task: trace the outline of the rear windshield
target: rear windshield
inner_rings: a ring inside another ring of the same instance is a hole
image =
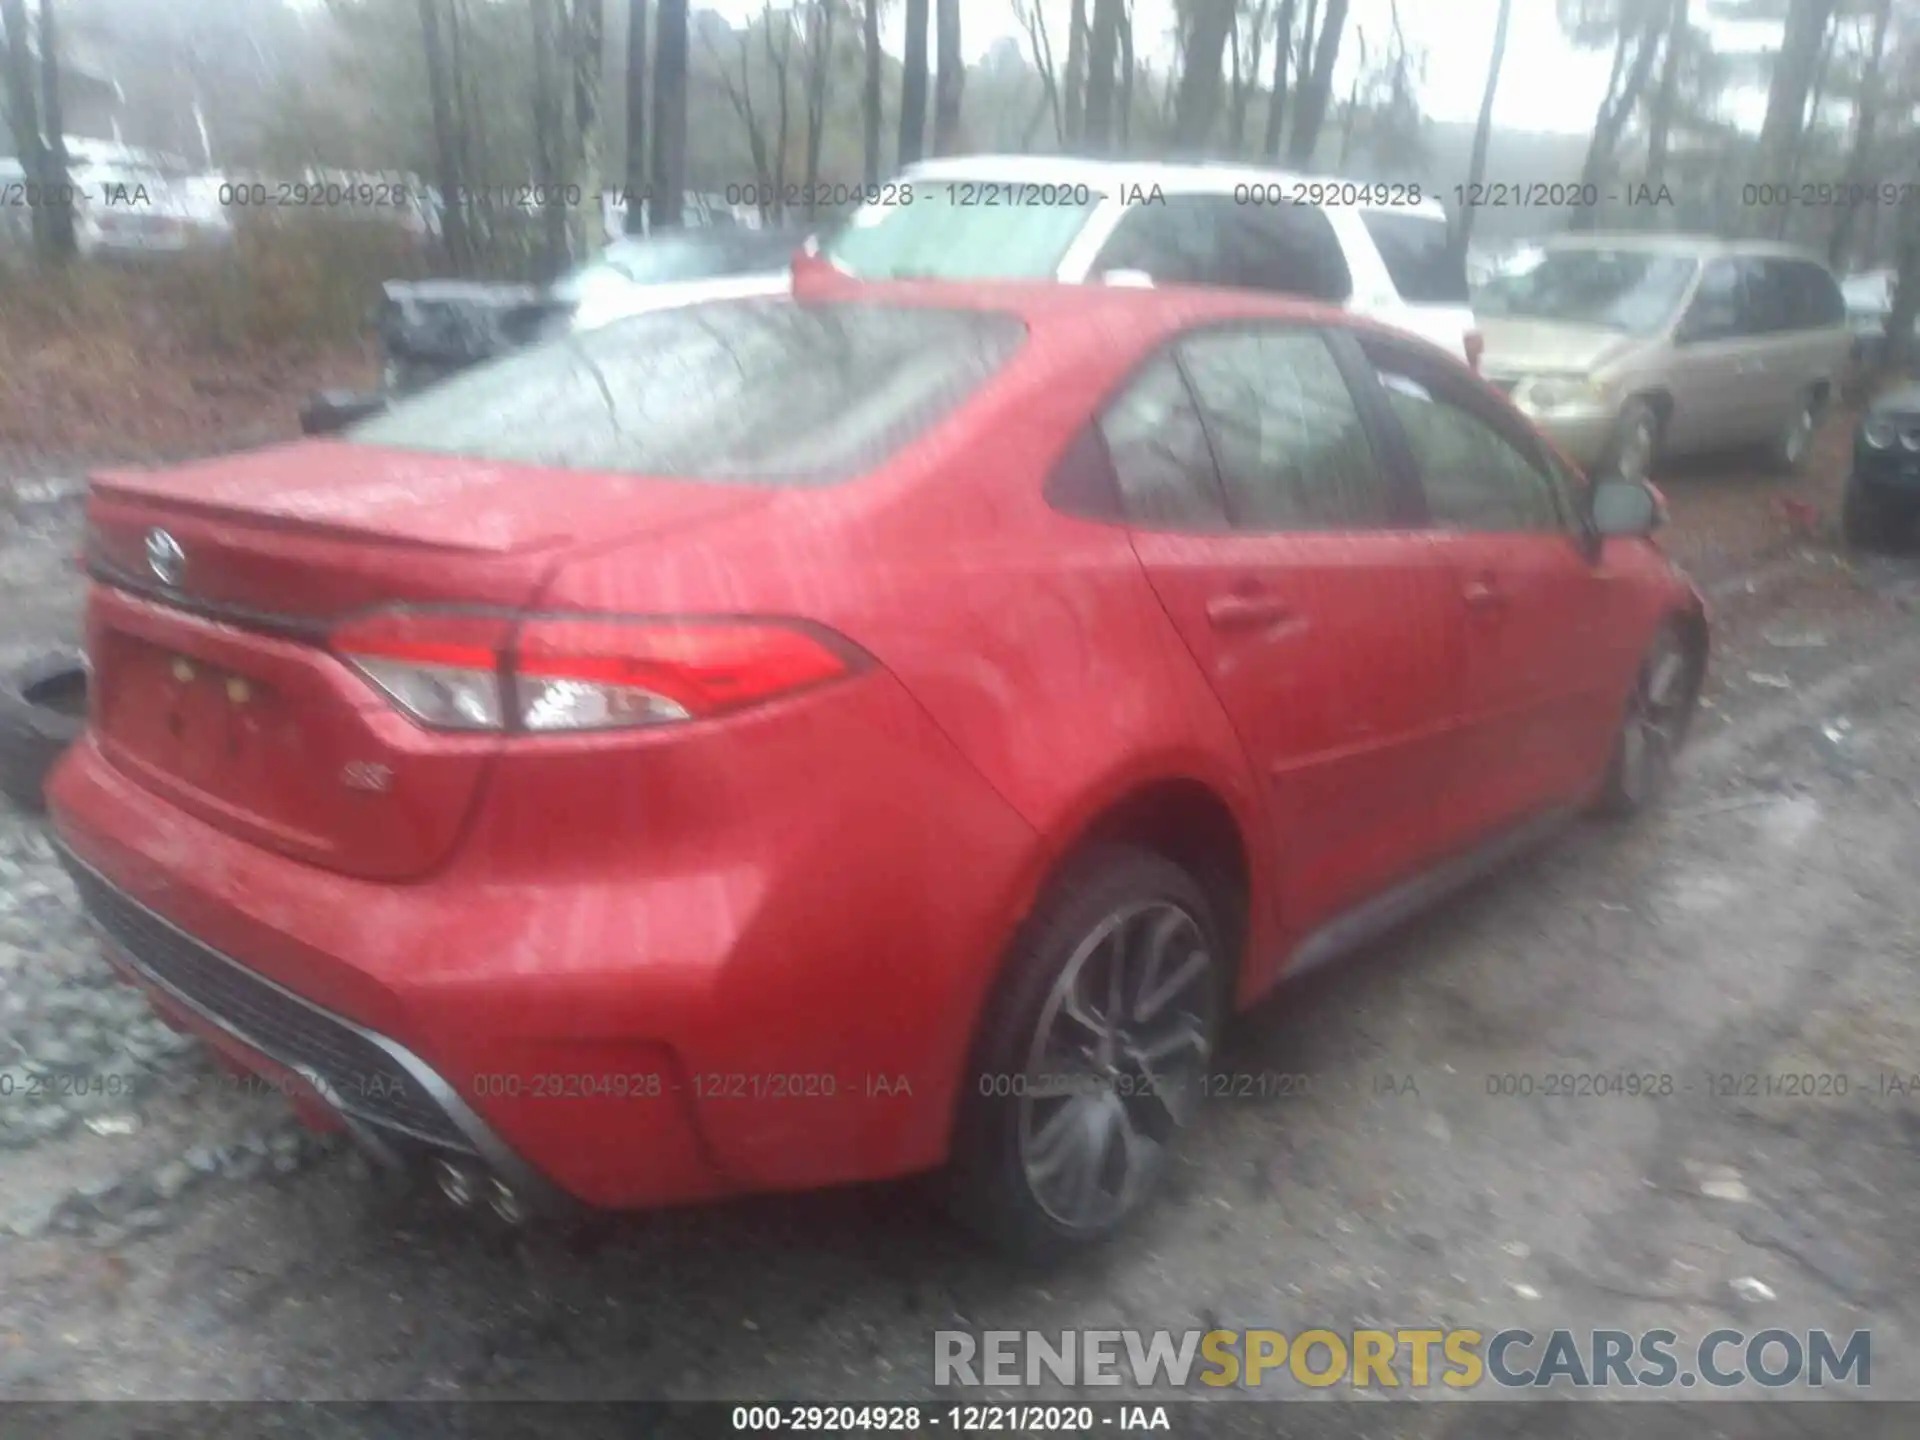
[[[1391,211],[1367,209],[1360,212],[1365,226],[1378,251],[1403,302],[1418,304],[1468,305],[1470,296],[1464,252],[1455,244],[1447,222],[1439,217]]]
[[[1015,353],[1027,333],[1020,320],[1000,313],[866,305],[803,306],[783,298],[711,303],[646,314],[507,356],[442,382],[343,432],[342,438],[364,444],[558,468],[799,487],[829,484],[874,468],[965,400]]]

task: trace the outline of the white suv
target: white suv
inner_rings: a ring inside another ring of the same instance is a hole
[[[1294,293],[1393,324],[1477,363],[1479,345],[1464,261],[1440,204],[1414,187],[1314,178],[1240,165],[1114,162],[1061,157],[975,156],[932,160],[907,168],[816,247],[823,259],[858,278],[1022,279],[1203,284]]]

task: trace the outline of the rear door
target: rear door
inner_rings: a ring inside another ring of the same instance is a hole
[[[1754,306],[1747,293],[1746,262],[1724,257],[1707,262],[1685,317],[1676,332],[1669,373],[1674,404],[1664,441],[1671,452],[1701,451],[1738,444],[1752,438],[1770,405],[1753,335]]]
[[[1163,605],[1223,704],[1266,791],[1276,832],[1285,922],[1296,937],[1424,864],[1434,842],[1430,798],[1442,775],[1459,674],[1457,617],[1448,570],[1419,528],[1418,501],[1404,473],[1380,461],[1329,338],[1311,328],[1262,325],[1200,332],[1153,362],[1103,417],[1103,430],[1128,504],[1135,547]]]
[[[1455,750],[1438,789],[1440,837],[1448,849],[1459,848],[1547,806],[1577,799],[1598,773],[1616,724],[1618,696],[1607,693],[1618,666],[1613,646],[1616,581],[1588,542],[1571,476],[1555,466],[1526,424],[1452,365],[1378,336],[1363,343],[1419,474],[1436,546],[1451,570],[1450,606],[1464,628],[1464,707]]]

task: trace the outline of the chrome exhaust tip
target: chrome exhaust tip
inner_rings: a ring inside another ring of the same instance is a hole
[[[497,1217],[509,1225],[518,1226],[525,1223],[530,1217],[530,1210],[518,1194],[497,1177],[490,1180],[488,1203]]]
[[[472,1171],[442,1157],[433,1161],[433,1171],[436,1182],[443,1195],[456,1206],[462,1209],[471,1208],[480,1198],[481,1180]]]

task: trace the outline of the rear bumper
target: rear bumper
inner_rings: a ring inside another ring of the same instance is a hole
[[[112,965],[143,990],[170,1021],[199,1036],[244,1067],[274,1080],[316,1126],[345,1128],[362,1147],[398,1165],[409,1152],[424,1151],[482,1161],[534,1209],[557,1217],[574,1209],[567,1197],[512,1150],[429,1064],[396,1041],[323,1009],[222,955],[120,890],[62,843],[58,852],[81,897],[84,912]]]

